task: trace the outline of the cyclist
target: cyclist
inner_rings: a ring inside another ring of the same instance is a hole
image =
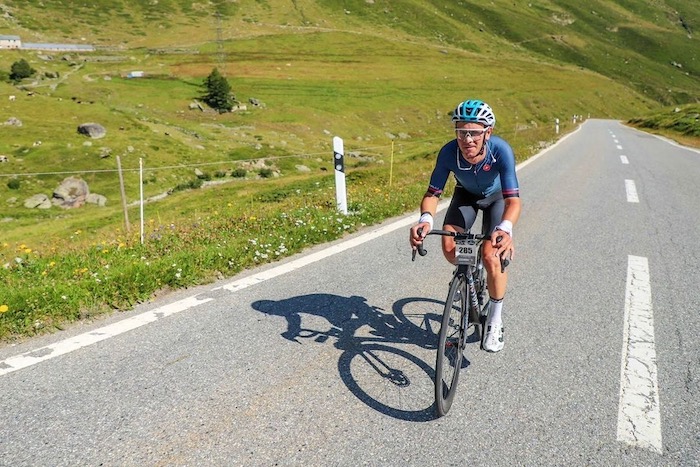
[[[491,107],[481,100],[471,99],[460,103],[454,110],[452,119],[457,137],[448,142],[440,149],[429,183],[428,189],[421,201],[421,213],[418,223],[410,229],[410,243],[414,251],[432,228],[439,199],[451,172],[456,180],[454,195],[445,216],[443,230],[462,232],[471,228],[479,210],[483,211],[484,234],[491,234],[491,240],[483,243],[482,255],[487,272],[487,282],[490,299],[482,345],[485,350],[496,353],[504,347],[502,312],[503,302],[507,286],[507,272],[501,272],[501,258],[514,258],[513,230],[521,211],[518,183],[515,170],[515,158],[511,147],[506,141],[492,134],[496,120]],[[455,242],[453,237],[442,236],[443,253],[448,262],[455,263]]]

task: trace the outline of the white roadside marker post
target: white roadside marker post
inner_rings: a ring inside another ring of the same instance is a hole
[[[347,207],[346,184],[345,177],[343,140],[339,137],[333,137],[334,161],[336,189],[336,198],[337,208],[346,216],[348,212]]]

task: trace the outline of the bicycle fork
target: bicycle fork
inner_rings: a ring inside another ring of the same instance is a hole
[[[466,274],[467,278],[467,287],[470,299],[469,301],[468,308],[469,323],[477,324],[479,321],[479,315],[480,301],[476,291],[476,288],[474,278],[472,273]]]
[[[479,324],[479,316],[477,295],[474,280],[471,274],[467,272],[462,275],[466,279],[464,282],[464,290],[461,291],[462,298],[460,318],[459,335],[458,341],[454,345],[458,345],[459,351],[463,351],[466,347],[466,342],[468,334],[469,324]]]

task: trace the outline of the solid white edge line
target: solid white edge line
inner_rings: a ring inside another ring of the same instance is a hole
[[[229,283],[211,290],[224,289],[230,291],[237,291],[298,269],[336,254],[342,252],[373,239],[403,227],[416,223],[416,218],[412,217],[406,217],[382,227],[381,227],[338,244],[332,245],[320,251],[303,256],[297,259],[262,272]],[[448,205],[443,202],[438,207],[438,211],[445,208]]]
[[[628,260],[627,282],[625,296],[619,403],[617,434],[618,441],[662,453],[662,441],[660,407],[651,294],[649,267],[647,258],[629,255]]]
[[[627,201],[631,203],[639,203],[639,200],[636,188],[635,182],[629,179],[625,179],[625,186]]]
[[[0,361],[0,376],[63,355],[142,326],[162,318],[197,306],[212,300],[211,298],[199,299],[195,296],[192,296],[134,316],[117,322],[58,342],[50,345],[15,356]]]
[[[195,295],[171,304],[126,319],[111,325],[31,351],[0,361],[0,376],[73,351],[127,331],[144,325],[154,321],[161,317],[176,313],[209,301],[214,299],[197,300]],[[251,276],[236,280],[224,285],[211,289],[212,291],[223,289],[230,291],[237,291],[287,273],[349,249],[380,236],[415,223],[416,219],[412,213],[394,222],[348,240],[328,247],[321,251],[303,256],[297,259]],[[517,172],[558,145],[580,129],[580,125],[575,130],[561,138],[554,144],[516,166]],[[449,199],[444,199],[439,204],[437,210],[441,211],[449,205]]]
[[[624,125],[625,127],[645,135],[649,135],[654,137],[663,141],[679,148],[700,154],[700,149],[698,149],[687,146],[682,145],[668,138],[655,134],[643,131],[633,127]]]
[[[564,136],[558,140],[552,145],[544,149],[537,154],[533,156],[522,162],[516,166],[516,171],[522,170],[522,169],[538,159],[562,143],[581,129],[581,127],[587,122],[585,122],[580,125],[573,131]]]

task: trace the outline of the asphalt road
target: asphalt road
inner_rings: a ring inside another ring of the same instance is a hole
[[[700,154],[607,120],[589,120],[565,139],[518,170],[524,211],[514,232],[517,249],[504,309],[506,347],[496,355],[469,348],[455,403],[446,418],[434,416],[433,383],[437,323],[452,270],[440,255],[438,238],[425,242],[430,254],[411,263],[407,244],[408,226],[416,217],[393,219],[340,241],[214,284],[183,291],[101,321],[0,349],[0,466],[155,465],[269,466],[274,465],[635,465],[700,465],[700,323],[699,262],[700,220],[695,206],[700,196]]]

